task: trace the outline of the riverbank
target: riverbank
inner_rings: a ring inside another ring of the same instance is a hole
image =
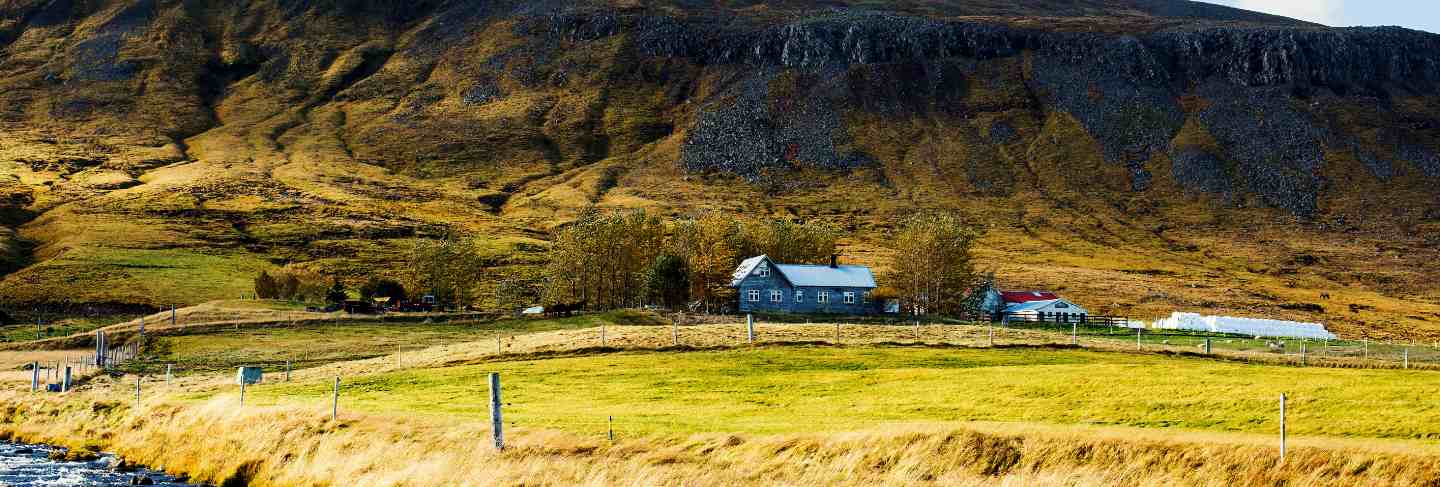
[[[88,485],[103,486],[128,485],[148,485],[158,487],[194,487],[179,479],[137,466],[111,455],[85,452],[77,456],[71,451],[47,445],[35,445],[0,441],[0,485],[9,487],[76,486]]]

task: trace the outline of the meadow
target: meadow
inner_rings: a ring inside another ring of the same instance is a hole
[[[1440,439],[1440,414],[1427,399],[1440,393],[1440,372],[1274,367],[1164,356],[1031,347],[983,349],[912,346],[855,346],[776,345],[753,348],[683,352],[625,352],[547,359],[504,359],[478,365],[393,371],[344,379],[344,404],[347,410],[394,415],[483,421],[488,418],[487,374],[501,373],[508,424],[592,434],[604,433],[611,425],[623,435],[722,433],[762,434],[854,430],[886,425],[999,422],[1136,427],[1272,434],[1278,432],[1278,396],[1289,393],[1291,434],[1371,438]],[[331,382],[324,380],[253,387],[257,404],[306,404],[321,409],[330,400]]]
[[[145,359],[124,367],[135,374],[87,376],[74,394],[29,395],[15,381],[0,397],[0,437],[107,450],[215,485],[417,485],[675,485],[872,484],[1259,485],[1423,485],[1440,480],[1440,413],[1428,401],[1440,392],[1440,372],[1424,369],[1313,367],[1176,353],[1150,341],[1143,352],[1130,349],[1122,336],[1082,335],[1081,347],[1055,343],[1056,332],[1000,328],[993,348],[985,326],[926,324],[916,341],[914,326],[844,326],[841,344],[826,341],[834,325],[761,323],[755,344],[748,343],[740,323],[671,326],[652,313],[618,312],[565,318],[444,323],[381,323],[354,321],[291,327],[192,328],[197,334],[151,336]],[[489,448],[488,373],[501,373],[507,450]],[[266,380],[248,388],[242,407],[231,366],[265,365]],[[1283,463],[1278,456],[1278,396],[1287,393],[1291,451]],[[164,383],[154,368],[167,361],[185,365],[173,384]],[[338,420],[329,418],[334,377],[342,377]],[[280,372],[284,360],[302,356],[290,382]],[[9,352],[10,367],[39,352]],[[133,396],[136,378],[145,384],[140,402]]]

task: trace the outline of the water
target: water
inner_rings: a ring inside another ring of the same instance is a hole
[[[156,472],[142,469],[131,472],[112,472],[109,467],[118,460],[109,454],[91,462],[63,462],[48,460],[48,454],[57,448],[0,442],[0,486],[13,487],[103,487],[131,485],[133,477],[148,476],[154,483],[149,485],[165,487],[192,487],[193,484],[178,482],[172,477]]]

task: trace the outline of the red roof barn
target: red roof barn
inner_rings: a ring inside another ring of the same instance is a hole
[[[1060,299],[1055,293],[1043,291],[1007,291],[1001,293],[1003,301],[1008,304],[1029,302],[1036,301],[1047,301]]]

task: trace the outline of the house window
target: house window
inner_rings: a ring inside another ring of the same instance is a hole
[[[856,292],[844,292],[844,304],[855,304],[856,296]]]
[[[794,299],[796,303],[804,302],[803,301],[803,290],[799,290],[797,289],[794,293]]]
[[[752,290],[754,289],[748,291],[748,300],[751,302],[758,302],[760,299],[760,294],[759,290]]]
[[[871,292],[867,291],[862,294],[862,299],[864,304],[870,304],[872,303],[872,299]]]
[[[769,270],[767,265],[761,264],[758,268],[756,274],[761,277],[769,277]]]
[[[1067,308],[1071,307],[1066,303],[1062,302],[1058,303],[1056,303],[1054,307],[1057,308]]]
[[[827,304],[829,301],[829,291],[822,291],[818,293],[816,302],[822,304]]]
[[[772,303],[778,303],[782,302],[783,298],[783,291],[779,290],[772,290],[770,295],[770,299]]]

